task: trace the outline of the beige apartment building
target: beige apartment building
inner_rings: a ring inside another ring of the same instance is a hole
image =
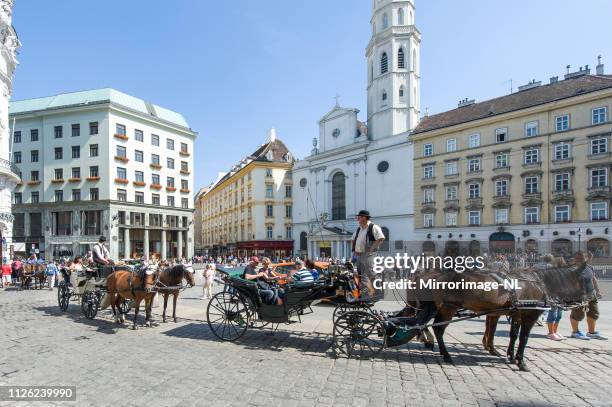
[[[588,67],[566,75],[561,81],[555,76],[546,85],[533,81],[508,95],[478,103],[468,100],[461,101],[456,109],[423,118],[411,136],[414,146],[414,189],[416,235],[424,252],[441,254],[529,251],[567,255],[578,249],[588,249],[597,257],[609,257],[612,236],[610,174],[612,163],[610,151],[612,90],[612,75],[604,75],[601,63],[597,66],[597,74],[591,75]]]
[[[293,248],[292,210],[293,211],[291,170],[294,161],[293,156],[282,141],[276,138],[275,130],[271,129],[267,143],[260,146],[254,152],[243,159],[215,183],[200,197],[202,208],[202,221],[203,253],[215,255],[235,254],[239,256],[262,255],[279,258],[291,255]]]
[[[194,212],[193,216],[194,228],[194,254],[199,256],[203,254],[203,231],[202,227],[203,223],[203,198],[207,191],[208,191],[209,187],[203,187],[195,194],[194,199]]]

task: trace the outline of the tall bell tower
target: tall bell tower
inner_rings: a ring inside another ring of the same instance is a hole
[[[371,23],[372,35],[366,50],[368,72],[367,76],[368,80],[368,130],[370,137],[375,139],[407,132],[416,128],[420,111],[420,49],[421,35],[414,24],[415,18],[414,0],[372,0],[372,12]]]

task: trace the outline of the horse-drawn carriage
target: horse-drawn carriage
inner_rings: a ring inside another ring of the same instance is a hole
[[[46,280],[45,269],[46,267],[43,261],[24,263],[18,274],[18,276],[21,282],[21,289],[30,289],[33,281],[34,283],[34,289],[42,289]]]
[[[319,279],[311,283],[287,283],[284,287],[283,304],[268,304],[262,301],[256,282],[243,278],[243,268],[217,268],[221,280],[225,285],[225,289],[212,297],[207,308],[207,322],[216,338],[226,341],[235,341],[244,335],[248,328],[261,328],[270,324],[291,323],[294,317],[301,323],[301,317],[312,312],[311,305],[322,300],[329,300],[336,304],[333,323],[333,350],[336,356],[344,355],[348,357],[367,358],[373,357],[384,349],[386,345],[385,327],[381,318],[372,308],[373,301],[356,301],[349,304],[346,300],[346,294],[354,292],[357,277],[356,272],[344,266],[332,265],[322,272]],[[344,293],[339,298],[338,292]]]

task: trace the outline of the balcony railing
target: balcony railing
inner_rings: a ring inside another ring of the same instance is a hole
[[[7,173],[10,173],[14,175],[16,181],[19,181],[21,177],[20,178],[20,173],[19,168],[8,160],[2,159],[0,159],[0,171]]]

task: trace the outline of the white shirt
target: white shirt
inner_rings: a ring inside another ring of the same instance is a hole
[[[366,250],[367,237],[368,233],[367,233],[369,226],[371,223],[369,220],[367,224],[364,228],[360,226],[357,238],[355,243],[355,247],[354,251],[357,253],[364,253]],[[373,235],[375,240],[385,239],[385,237],[380,226],[374,224],[372,230]],[[352,240],[355,240],[355,235],[358,231],[355,231],[352,236]]]
[[[99,243],[98,243],[93,246],[94,261],[97,259],[109,260],[110,258],[110,254],[108,249],[103,245]]]

